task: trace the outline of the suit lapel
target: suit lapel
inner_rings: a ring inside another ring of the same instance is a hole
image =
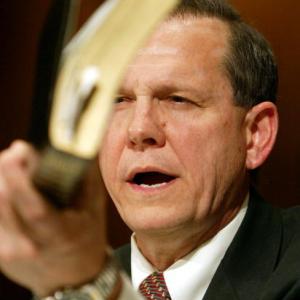
[[[258,299],[262,292],[264,283],[266,282],[271,272],[275,269],[280,252],[282,241],[282,222],[280,213],[262,200],[254,191],[251,191],[249,205],[246,215],[232,243],[226,253],[214,276],[204,297],[203,300],[228,300],[249,300]],[[115,254],[128,275],[131,276],[130,257],[130,245],[128,244],[117,250]]]
[[[131,279],[131,245],[129,244],[127,244],[123,246],[114,251],[114,255],[115,257],[118,261],[123,270],[127,273],[127,274]]]
[[[207,291],[203,300],[225,299],[236,300],[249,300],[258,299],[264,284],[276,266],[281,244],[282,234],[282,223],[280,213],[261,200],[253,190],[250,196],[249,206],[244,220],[240,228],[231,245],[227,251]]]

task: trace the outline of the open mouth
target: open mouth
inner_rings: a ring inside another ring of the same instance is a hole
[[[130,182],[143,187],[147,187],[156,188],[165,185],[175,179],[176,177],[174,176],[158,172],[143,172],[141,173],[137,173]]]

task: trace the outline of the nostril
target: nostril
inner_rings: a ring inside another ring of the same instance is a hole
[[[131,138],[130,141],[132,145],[139,145],[152,146],[156,146],[154,145],[158,144],[156,140],[154,139],[156,138],[141,138],[135,137],[137,138]]]
[[[149,123],[142,124],[143,126],[136,124],[133,126],[134,124],[129,127],[127,133],[127,137],[128,145],[129,147],[133,147],[139,150],[143,150],[147,148],[148,147],[160,147],[164,146],[165,142],[165,134],[162,128],[152,123],[147,122]]]
[[[147,138],[143,140],[143,143],[149,145],[155,145],[156,144],[156,140],[153,138]]]

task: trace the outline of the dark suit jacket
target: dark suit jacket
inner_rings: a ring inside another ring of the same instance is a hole
[[[286,210],[277,209],[264,202],[253,190],[250,196],[249,208],[239,230],[219,266],[205,295],[204,300],[300,300],[300,207]],[[123,267],[130,276],[130,246],[128,245],[119,249],[116,253]]]
[[[255,192],[251,192],[249,206],[246,216],[233,241],[226,253],[205,295],[204,300],[300,300],[300,207],[286,210],[277,209],[264,202]],[[4,278],[0,277],[0,300],[25,300],[30,299],[30,293],[15,285]],[[126,245],[115,252],[123,267],[130,276],[130,246]]]

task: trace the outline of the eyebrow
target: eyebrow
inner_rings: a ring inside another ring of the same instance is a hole
[[[199,102],[203,102],[208,100],[212,98],[212,93],[206,90],[202,90],[198,88],[193,87],[187,83],[180,82],[176,83],[170,82],[166,83],[162,82],[159,82],[152,87],[153,95],[154,96],[160,98],[162,98],[166,96],[175,93],[173,94],[180,93],[178,94],[184,93],[188,98],[189,94],[192,97],[196,98]],[[132,89],[122,86],[121,86],[117,93],[117,95],[128,95],[134,98],[135,94],[132,90]]]

